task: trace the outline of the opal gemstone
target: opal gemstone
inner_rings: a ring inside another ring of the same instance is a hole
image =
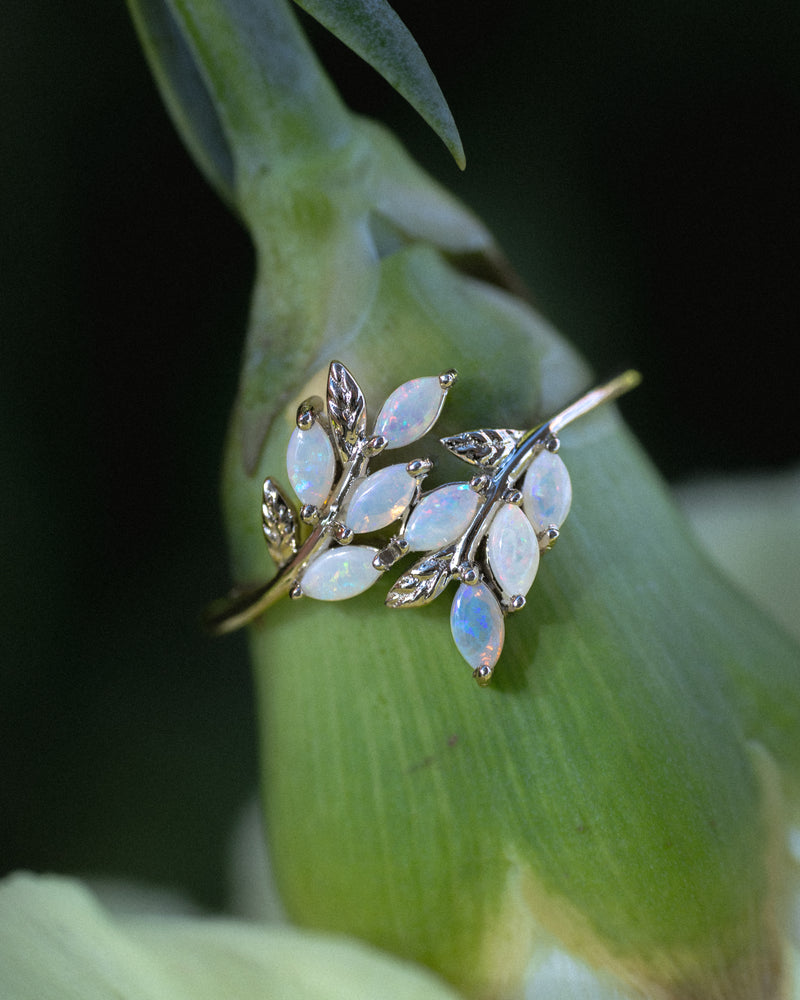
[[[560,526],[566,518],[571,506],[572,492],[569,474],[563,461],[558,455],[545,449],[538,453],[532,462],[526,474],[522,489],[524,510],[537,532],[541,532],[551,525]]]
[[[408,520],[404,534],[405,539],[412,551],[431,551],[447,545],[457,540],[466,530],[475,514],[481,501],[479,496],[469,488],[469,483],[458,483],[445,485],[431,492],[418,503]]]
[[[369,476],[358,485],[348,505],[345,520],[354,533],[373,531],[384,527],[401,517],[411,501],[416,486],[415,481],[408,473],[405,464],[396,464],[380,470]]]
[[[342,600],[356,596],[370,587],[381,574],[371,563],[379,551],[374,547],[349,545],[328,550],[317,557],[306,570],[300,582],[302,593],[311,598],[326,601]]]
[[[296,427],[291,436],[287,451],[287,474],[290,482],[301,503],[322,506],[327,499],[333,484],[335,469],[335,459],[332,444],[324,428],[316,422],[309,430],[301,430]]]
[[[487,542],[487,556],[493,576],[504,592],[509,596],[520,595],[524,596],[531,587],[539,565],[539,546],[535,530],[521,509],[513,504],[503,504],[497,512],[488,531]]]
[[[486,584],[482,583],[476,586],[461,585],[456,594],[451,611],[451,631],[458,650],[473,670],[482,667],[493,668],[501,654],[504,638],[504,620],[500,605]]]
[[[432,427],[438,416],[443,398],[443,392],[437,377],[424,377],[404,383],[388,397],[376,421],[373,434],[386,436],[389,449],[404,447],[419,439]]]

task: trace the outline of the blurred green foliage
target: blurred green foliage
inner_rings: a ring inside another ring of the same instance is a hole
[[[234,814],[256,783],[250,680],[241,636],[211,643],[196,628],[198,608],[227,585],[227,559],[217,507],[219,458],[237,371],[253,266],[247,237],[199,177],[166,118],[123,4],[32,3],[0,12],[3,123],[0,414],[3,508],[0,724],[4,737],[0,851],[2,867],[101,872],[184,885],[203,903],[220,904],[224,841]],[[791,351],[800,313],[796,295],[800,90],[800,10],[774,3],[641,5],[512,3],[479,14],[449,2],[395,5],[427,56],[456,117],[469,164],[462,176],[430,131],[383,81],[307,18],[303,20],[348,103],[389,123],[422,163],[480,213],[497,235],[543,311],[603,374],[630,363],[644,370],[647,382],[623,408],[663,472],[674,478],[697,470],[774,466],[799,457]]]

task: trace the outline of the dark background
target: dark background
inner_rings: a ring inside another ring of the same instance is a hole
[[[236,375],[253,265],[248,238],[205,185],[183,150],[162,108],[122,3],[31,3],[0,11],[0,131],[2,212],[0,449],[2,496],[0,659],[0,866],[120,875],[187,888],[202,904],[221,904],[225,844],[233,817],[256,783],[249,673],[242,636],[211,642],[197,631],[197,610],[227,582],[226,557],[217,507],[218,462]],[[647,381],[624,405],[627,416],[662,471],[673,481],[696,473],[782,467],[798,459],[797,363],[800,80],[800,7],[761,1],[623,4],[510,2],[490,5],[409,1],[395,5],[428,56],[461,128],[469,169],[461,175],[438,141],[379,77],[320,31],[313,32],[324,60],[353,107],[389,122],[424,165],[475,208],[494,230],[542,310],[604,375],[634,363]]]

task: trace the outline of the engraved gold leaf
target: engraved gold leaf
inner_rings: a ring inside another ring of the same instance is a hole
[[[451,563],[455,549],[453,545],[425,556],[397,580],[388,593],[385,602],[388,607],[393,608],[420,607],[433,601],[447,586],[454,574]]]
[[[360,435],[365,434],[366,424],[366,404],[364,396],[357,382],[346,366],[334,360],[329,369],[327,400],[327,407],[329,419],[337,447],[344,460],[349,458]]]
[[[298,526],[294,510],[274,480],[268,477],[263,483],[262,527],[270,556],[280,569],[292,559],[298,550]]]
[[[441,443],[455,456],[468,463],[486,469],[491,469],[499,465],[511,452],[521,437],[523,432],[515,430],[501,429],[478,429],[441,439]]]

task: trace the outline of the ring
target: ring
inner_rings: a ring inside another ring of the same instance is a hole
[[[263,481],[262,525],[268,550],[278,573],[260,587],[232,592],[206,609],[204,624],[213,634],[224,634],[248,624],[284,595],[334,601],[360,595],[409,552],[424,553],[391,587],[384,603],[393,610],[419,607],[434,601],[454,579],[459,582],[449,618],[454,642],[481,686],[488,685],[503,647],[506,615],[524,607],[543,552],[552,546],[569,511],[573,494],[568,471],[558,454],[560,431],[579,417],[633,389],[642,377],[632,369],[586,394],[531,431],[484,428],[440,439],[446,450],[477,469],[470,480],[443,485],[423,494],[421,485],[434,464],[426,457],[368,472],[371,460],[386,451],[406,447],[426,435],[438,418],[447,395],[458,379],[455,370],[406,382],[388,397],[369,433],[365,396],[351,372],[336,360],[329,367],[326,402],[314,396],[300,404],[287,451],[287,477],[300,503],[299,511],[272,477]],[[356,535],[380,531],[392,525],[397,527],[381,547],[352,543]]]

